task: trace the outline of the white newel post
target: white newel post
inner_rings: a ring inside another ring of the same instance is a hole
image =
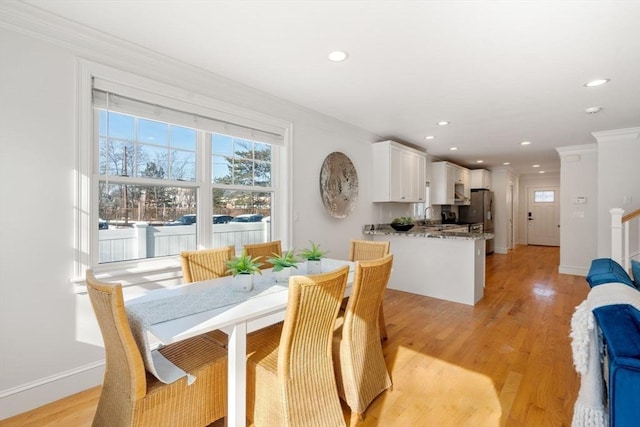
[[[146,223],[143,222],[139,223],[134,223],[133,226],[136,231],[135,240],[137,246],[137,250],[133,253],[137,253],[138,259],[142,259],[147,258],[147,234],[148,224]]]
[[[625,211],[619,208],[614,208],[609,211],[611,215],[611,258],[622,266],[622,217]]]

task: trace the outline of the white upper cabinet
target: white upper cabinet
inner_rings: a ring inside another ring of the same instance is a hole
[[[470,170],[471,176],[471,189],[491,189],[491,172],[487,170],[483,169],[476,170]]]
[[[431,203],[437,205],[465,205],[470,203],[470,171],[467,169],[449,162],[435,162],[431,164]]]
[[[424,202],[425,196],[426,154],[392,141],[384,141],[372,144],[373,150],[373,189],[373,202]]]
[[[455,202],[455,189],[456,171],[454,165],[447,162],[435,162],[431,164],[431,182],[430,186],[431,196],[431,203],[437,205],[453,205]]]

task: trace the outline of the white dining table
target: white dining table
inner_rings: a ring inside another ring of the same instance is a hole
[[[284,320],[288,297],[287,283],[276,283],[274,275],[271,269],[262,270],[262,275],[254,275],[256,291],[248,293],[233,290],[233,280],[230,276],[199,282],[195,282],[171,288],[153,290],[144,295],[125,302],[125,309],[133,311],[144,306],[153,308],[136,313],[140,316],[149,318],[144,333],[149,333],[161,343],[166,345],[219,329],[228,334],[228,401],[227,426],[246,426],[246,338],[248,333]],[[215,287],[215,292],[222,290],[232,293],[231,301],[222,301],[223,307],[212,302],[210,307],[199,305],[190,313],[189,309],[176,311],[178,317],[153,323],[155,318],[166,304],[178,304],[192,297],[211,291]],[[345,296],[350,295],[355,263],[348,261],[324,258],[322,262],[322,272],[328,272],[345,265],[351,265]],[[298,263],[298,269],[294,269],[292,275],[306,275],[306,263]]]

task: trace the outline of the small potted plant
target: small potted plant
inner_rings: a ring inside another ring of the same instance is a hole
[[[233,275],[237,290],[250,291],[253,289],[253,276],[255,273],[262,274],[260,268],[263,264],[258,262],[260,257],[253,258],[244,251],[241,256],[237,256],[225,262],[228,269],[227,272]]]
[[[317,244],[311,241],[310,242],[311,246],[308,248],[302,250],[299,254],[301,257],[307,260],[307,273],[312,274],[317,274],[321,273],[321,259],[326,256],[327,251],[321,250]]]
[[[291,249],[281,255],[273,252],[273,256],[266,261],[274,265],[272,270],[276,279],[276,282],[284,282],[288,281],[292,268],[298,268],[296,263],[300,260],[294,256],[294,249]]]
[[[407,231],[414,227],[414,222],[412,218],[408,217],[397,217],[392,220],[391,225],[392,228],[397,231]]]

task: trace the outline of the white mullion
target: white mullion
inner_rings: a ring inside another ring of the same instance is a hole
[[[203,218],[197,222],[197,245],[199,249],[206,248],[212,248],[213,244],[212,205],[211,176],[211,134],[198,129],[197,133],[196,164],[196,182],[198,186],[197,197],[197,212],[198,218]]]

